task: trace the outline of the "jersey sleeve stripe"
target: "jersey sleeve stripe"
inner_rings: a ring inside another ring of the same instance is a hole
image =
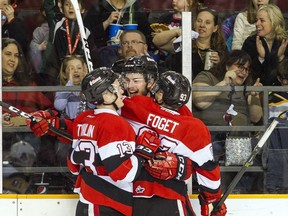
[[[220,179],[216,180],[212,180],[206,177],[205,176],[200,174],[201,173],[196,173],[197,180],[199,185],[202,185],[208,188],[215,190],[219,188],[221,183]]]

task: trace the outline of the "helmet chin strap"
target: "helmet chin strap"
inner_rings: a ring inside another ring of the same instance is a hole
[[[120,108],[115,104],[117,103],[115,103],[118,98],[118,96],[119,95],[115,94],[116,98],[112,103],[113,107],[117,110],[116,111]]]
[[[113,105],[114,109],[115,107],[116,112],[119,108],[116,104],[117,98],[118,100],[118,95],[116,91],[113,91],[114,96],[115,94],[115,99],[110,103],[105,103],[104,101],[103,105]]]
[[[116,97],[114,101],[110,103],[103,103],[103,105],[113,105],[113,107],[117,110],[120,108],[115,104],[117,103],[115,103],[118,98],[118,96],[119,95],[115,94]]]
[[[148,95],[150,92],[147,87],[147,86],[146,84],[145,91],[145,96],[149,96]]]
[[[163,105],[164,101],[163,103],[163,99],[161,103],[156,99],[155,94],[151,96],[153,97],[155,102],[159,105]]]

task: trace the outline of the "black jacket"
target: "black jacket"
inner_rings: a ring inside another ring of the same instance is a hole
[[[261,82],[264,86],[273,85],[277,82],[277,73],[276,71],[278,63],[278,58],[277,56],[278,50],[282,42],[278,40],[274,40],[272,47],[271,52],[270,52],[267,44],[264,38],[260,38],[264,47],[265,51],[265,59],[263,63],[260,62],[258,58],[258,53],[256,45],[256,35],[252,36],[248,37],[244,42],[242,49],[248,53],[252,59],[252,63],[251,68],[253,71],[253,76],[254,82],[259,76]],[[285,56],[288,56],[288,47],[285,52]]]
[[[110,16],[111,12],[116,10],[105,0],[99,0],[99,3],[92,6],[87,13],[85,19],[86,26],[92,33],[94,37],[95,43],[97,47],[102,47],[107,45],[108,38],[109,32],[109,27],[105,31],[102,23]],[[138,28],[146,37],[148,46],[152,40],[151,36],[152,30],[148,21],[146,13],[140,10],[139,4],[137,1],[132,5],[134,8],[134,20],[133,22],[138,24]],[[120,24],[129,24],[129,11],[130,7],[125,9],[123,17],[120,22]]]
[[[15,39],[21,46],[25,55],[27,55],[28,48],[29,42],[28,44],[27,34],[25,30],[23,22],[18,18],[14,18],[9,24],[7,21],[3,24],[2,29],[2,38],[7,37]]]

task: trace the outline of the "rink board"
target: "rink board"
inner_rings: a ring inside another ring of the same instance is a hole
[[[52,216],[75,215],[76,206],[78,199],[78,195],[17,195],[13,194],[5,195],[3,193],[0,197],[0,206],[1,212],[5,213],[5,216]],[[265,216],[269,216],[273,215],[278,216],[288,212],[288,195],[264,195],[230,195],[227,200],[226,203],[228,211],[227,215],[232,216],[253,216],[258,215]],[[200,209],[196,195],[192,195],[190,196],[193,208],[198,216]]]

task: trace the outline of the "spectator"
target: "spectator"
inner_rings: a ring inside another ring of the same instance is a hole
[[[240,86],[247,86],[252,85],[251,75],[250,71],[251,59],[249,55],[243,51],[239,50],[235,50],[228,54],[217,64],[209,71],[203,71],[197,75],[193,82],[193,86],[227,86],[231,85]],[[223,118],[223,116],[230,105],[229,92],[218,91],[212,92],[193,91],[192,95],[194,108],[193,113],[196,117],[200,118],[206,125],[211,126],[220,125],[224,126],[228,124]],[[234,106],[234,110],[239,114],[233,117],[232,121],[233,125],[242,125],[246,122],[247,117],[249,122],[256,123],[262,118],[262,109],[259,96],[259,93],[250,94],[246,97],[246,92],[234,92],[232,96]],[[249,117],[246,111],[246,100],[249,106]],[[258,80],[254,85],[257,86],[261,86],[261,84]]]
[[[29,69],[27,64],[21,47],[19,43],[15,40],[11,38],[2,38],[2,67],[3,75],[2,73],[3,84],[1,85],[10,87],[17,86],[36,86],[35,82],[31,81],[30,76],[31,71]],[[40,92],[31,92],[28,94],[24,92],[3,92],[3,100],[9,104],[13,105],[24,111],[29,113],[41,109],[52,108],[53,106],[51,102]]]
[[[270,0],[248,0],[246,8],[236,16],[235,22],[234,25],[232,45],[232,49],[241,49],[246,38],[256,31],[256,25],[255,27],[256,19],[256,13],[260,6],[267,4],[271,2]]]
[[[81,83],[84,77],[87,73],[87,66],[82,56],[77,56],[66,56],[63,60],[61,65],[60,74],[59,79],[60,77],[60,85],[65,86],[80,86]],[[77,91],[69,91],[65,92],[56,92],[54,103],[55,108],[60,114],[61,119],[65,118],[74,120],[79,113],[83,112],[86,108],[87,104],[85,103],[83,104],[81,93]],[[58,163],[62,166],[66,164],[66,157],[70,146],[60,141],[56,142],[55,148]],[[89,108],[92,109],[96,107],[92,104],[88,104]]]
[[[177,13],[179,17],[181,13],[181,18],[178,22],[177,26],[180,26],[177,28],[173,28],[169,30],[165,31],[159,30],[154,33],[153,42],[159,49],[166,51],[170,53],[175,53],[175,51],[173,45],[173,41],[182,34],[181,30],[182,26],[182,11],[193,11],[195,15],[198,10],[200,5],[197,0],[195,1],[189,1],[185,0],[184,2],[182,1],[180,2],[185,3],[180,5],[178,9],[174,8],[174,13],[172,14],[174,17]],[[159,22],[163,23],[164,22],[165,22],[164,16],[159,18]],[[165,15],[165,17],[167,16],[169,15]]]
[[[42,64],[42,57],[45,50],[46,50],[49,37],[49,28],[44,9],[44,0],[42,0],[40,10],[39,18],[40,22],[40,26],[36,28],[33,32],[33,37],[31,42],[30,43],[30,58],[35,71],[35,72],[39,74]]]
[[[82,56],[77,56],[66,56],[63,60],[61,65],[60,76],[60,85],[67,86],[79,86],[81,83],[84,77],[87,73],[87,66]],[[59,111],[65,117],[70,119],[74,119],[79,113],[79,107],[81,99],[80,92],[74,92],[69,91],[67,92],[56,92],[54,103],[55,109]]]
[[[193,70],[192,79],[196,77],[198,73],[204,69],[205,59],[207,51],[212,51],[210,58],[211,63],[215,65],[215,64],[219,63],[221,59],[226,52],[226,47],[221,31],[221,24],[218,16],[216,11],[212,9],[206,8],[202,8],[198,12],[194,26],[195,31],[199,33],[199,37],[194,41],[193,40],[192,48],[195,51],[192,51],[193,57],[192,56],[193,64],[192,72]]]
[[[109,39],[108,35],[109,31],[109,25],[112,23],[117,23],[122,25],[128,23],[131,18],[133,23],[138,24],[138,30],[144,33],[147,37],[147,43],[150,47],[152,39],[151,36],[152,30],[149,23],[146,15],[141,9],[137,0],[128,1],[126,0],[99,0],[94,3],[93,7],[87,12],[87,16],[85,18],[85,23],[87,23],[87,26],[91,31],[95,39],[95,43],[98,48],[106,46]],[[132,16],[128,15],[132,13]]]
[[[219,21],[218,16],[214,10],[207,8],[201,8],[199,10],[194,23],[194,30],[199,33],[198,39],[192,41],[192,72],[193,70],[192,79],[194,79],[198,73],[204,70],[205,59],[207,51],[213,51],[210,57],[210,61],[214,64],[218,63],[223,55],[226,53],[226,45],[222,35]],[[165,66],[170,69],[174,70],[182,74],[182,69],[181,64],[178,63],[182,61],[182,52],[178,52],[178,53],[170,55],[166,60]],[[173,37],[177,37],[181,35],[181,32],[176,33]],[[156,35],[153,41],[156,45]]]
[[[185,11],[189,11],[191,6],[190,5],[190,1],[186,0],[174,0],[170,3],[172,4],[173,12],[168,12],[164,13],[161,17],[159,17],[158,23],[167,26],[167,29],[163,29],[155,27],[154,28],[155,33],[152,34],[155,34],[160,33],[163,31],[168,31],[172,30],[175,31],[177,30],[181,32],[182,26],[182,12]],[[164,40],[160,42],[164,45],[157,44],[158,48],[160,46],[164,49],[159,49],[159,53],[158,55],[160,59],[160,61],[165,61],[166,58],[170,52],[167,51],[165,47],[167,46],[168,50],[171,43],[171,41],[168,41]],[[198,4],[198,0],[192,2],[195,4]],[[172,40],[176,39],[175,38],[174,36],[171,40]],[[168,45],[163,44],[165,43]]]
[[[2,38],[2,84],[3,86],[12,88],[16,86],[36,86],[35,82],[30,79],[30,71],[26,62],[22,49],[20,45],[15,39],[9,38]],[[53,104],[40,92],[17,92],[3,92],[2,97],[4,102],[16,107],[25,112],[29,113],[33,112],[37,110],[44,110],[53,107]],[[15,133],[3,133],[3,149],[5,153],[10,147],[13,143],[21,141],[25,141],[32,145],[37,154],[40,150],[40,139],[32,134],[25,132],[19,132]],[[25,121],[22,117],[20,118],[13,113],[8,110],[4,109],[4,120],[3,122],[4,126],[25,126]],[[46,153],[46,159],[48,156],[48,152],[44,152]]]
[[[56,56],[55,50],[53,44],[54,32],[56,23],[63,18],[62,7],[62,0],[53,1],[47,0],[43,0],[43,7],[46,18],[48,24],[49,32],[48,40],[47,42],[45,51],[43,53],[42,60],[42,64],[40,68],[39,81],[38,80],[39,85],[53,85],[57,84],[56,81],[58,74],[57,67],[58,69],[59,65],[58,59],[54,58],[52,58]]]
[[[286,119],[288,118],[288,92],[282,91],[284,92],[271,92],[269,95],[269,118],[278,117]],[[280,85],[284,87],[288,85],[288,69],[287,71],[288,65],[288,58],[283,59],[278,65],[277,70],[277,80],[279,81]]]
[[[100,48],[97,61],[97,67],[103,67],[101,66],[110,67],[117,61],[120,60],[127,60],[129,57],[134,56],[145,55],[149,55],[148,47],[145,35],[140,31],[138,30],[131,30],[127,31],[123,31],[123,32],[120,37],[120,42],[119,46],[109,46],[101,48]]]
[[[84,52],[79,29],[74,8],[70,0],[62,0],[62,9],[64,16],[61,20],[56,23],[55,26],[53,41],[53,48],[54,46],[56,56],[50,56],[50,62],[53,62],[56,58],[57,62],[57,65],[50,65],[52,69],[48,67],[49,72],[51,71],[50,75],[52,76],[52,84],[56,85],[55,78],[59,75],[59,71],[62,59],[67,55],[83,55],[84,57]],[[95,46],[93,37],[89,30],[85,28],[87,38],[89,46],[92,62],[95,58],[96,47]],[[78,1],[81,13],[85,13],[85,1],[83,0]]]
[[[269,137],[268,141],[263,150],[262,159],[263,165],[266,171],[265,180],[265,184],[266,190],[270,193],[287,193],[287,169],[286,169],[288,149],[287,125],[288,115],[288,93],[287,89],[288,83],[288,58],[286,58],[278,64],[277,71],[277,78],[280,84],[286,91],[272,92],[269,95],[269,122],[273,121],[275,117],[278,117],[279,125],[273,131]]]
[[[158,22],[166,25],[169,29],[180,28],[181,30],[182,24],[182,11],[185,11],[185,9],[187,6],[187,0],[172,0],[171,5],[172,3],[173,13],[169,12],[167,12],[160,17],[159,18]]]
[[[258,92],[251,92],[251,94],[247,94],[247,92],[233,91],[233,86],[248,86],[253,85],[250,71],[251,59],[249,55],[243,51],[239,50],[234,50],[222,58],[222,60],[209,71],[201,71],[196,77],[193,82],[193,86],[231,86],[231,92],[221,91],[205,92],[197,91],[193,91],[192,95],[193,109],[193,115],[197,118],[201,119],[207,126],[225,126],[229,125],[238,126],[243,126],[252,125],[260,122],[263,114],[260,97]],[[225,158],[225,141],[227,136],[242,137],[251,137],[249,131],[236,131],[234,130],[230,132],[220,131],[211,131],[211,137],[213,144],[214,157],[222,163]],[[233,174],[225,173],[222,184],[223,188],[226,188],[233,177]],[[245,183],[243,187],[241,182],[236,188],[240,190],[244,193],[250,190],[249,184]],[[258,79],[254,84],[254,86],[262,86]],[[251,182],[254,182],[250,179]]]
[[[0,3],[0,10],[1,8],[3,14],[1,22],[2,24],[2,38],[7,37],[15,39],[20,45],[22,47],[23,53],[27,58],[28,44],[27,37],[25,29],[23,23],[19,18],[15,17],[15,9],[17,6],[16,1],[10,0],[1,0]]]
[[[250,56],[252,60],[251,68],[255,73],[253,75],[254,82],[259,76],[262,84],[264,85],[277,85],[277,76],[273,72],[277,66],[278,62],[284,59],[285,56],[288,56],[288,51],[287,47],[288,41],[288,34],[285,28],[285,21],[282,13],[278,6],[272,4],[268,4],[260,7],[257,13],[257,20],[256,25],[257,33],[254,35],[247,38],[244,43],[242,49],[247,52]]]

